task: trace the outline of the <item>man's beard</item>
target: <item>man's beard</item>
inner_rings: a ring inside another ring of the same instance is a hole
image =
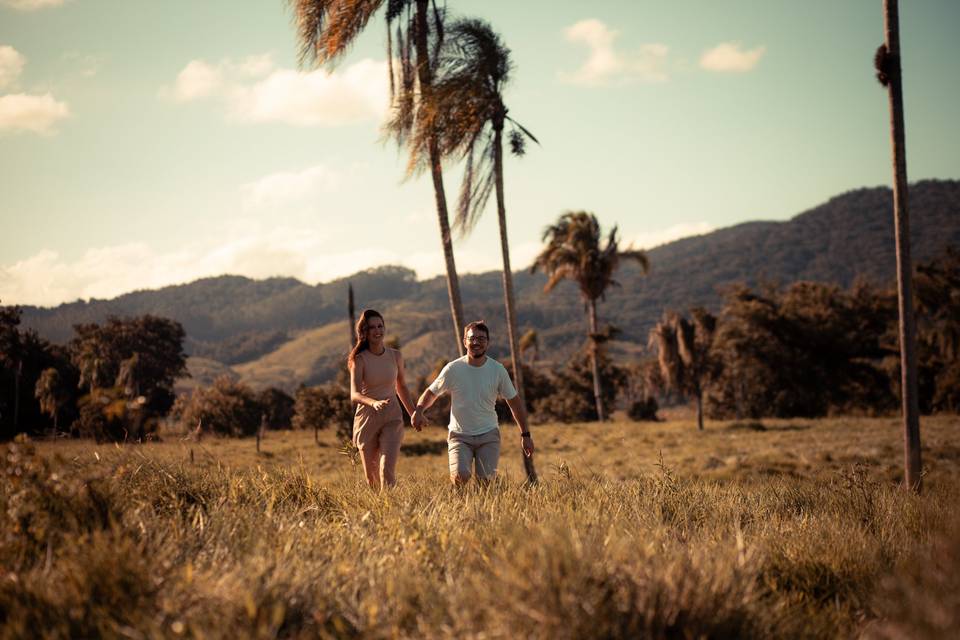
[[[471,357],[476,358],[480,358],[484,356],[486,352],[486,347],[471,347],[467,350]]]

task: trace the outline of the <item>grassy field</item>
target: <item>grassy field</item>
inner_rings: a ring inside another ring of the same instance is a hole
[[[257,453],[253,439],[187,441],[171,432],[154,444],[120,445],[70,441],[7,444],[0,502],[0,637],[390,637],[555,638],[612,637],[696,638],[841,637],[956,638],[960,624],[960,521],[955,513],[960,487],[960,421],[953,417],[923,420],[925,491],[919,498],[900,490],[901,440],[896,419],[834,419],[711,424],[700,434],[691,421],[534,426],[540,484],[524,486],[517,436],[506,427],[501,479],[492,486],[456,491],[446,481],[445,432],[437,428],[407,433],[398,488],[382,495],[371,491],[329,431],[315,444],[312,432],[270,432]]]

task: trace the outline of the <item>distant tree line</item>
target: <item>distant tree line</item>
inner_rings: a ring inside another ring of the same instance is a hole
[[[31,330],[20,330],[20,307],[0,307],[0,437],[9,438],[21,432],[33,434],[49,431],[106,439],[142,439],[155,430],[159,419],[167,414],[175,399],[173,387],[176,379],[186,375],[186,355],[183,351],[184,330],[178,322],[150,315],[126,319],[111,317],[103,325],[79,324],[74,326],[75,336],[66,346],[51,344]]]
[[[658,402],[690,400],[712,419],[895,413],[899,387],[895,293],[860,282],[847,289],[831,284],[800,282],[784,288],[735,286],[726,292],[724,305],[716,316],[698,307],[684,315],[669,311],[651,332],[650,347],[656,358],[626,364],[614,362],[606,347],[618,332],[612,327],[590,333],[578,353],[561,368],[547,371],[536,363],[537,334],[524,337],[525,361],[521,363],[528,407],[539,421],[584,422],[598,420],[596,382],[599,377],[600,402],[608,411],[620,406],[634,419],[655,419]],[[66,345],[52,344],[20,326],[20,308],[0,306],[0,438],[8,439],[21,432],[37,435],[50,432],[103,439],[145,439],[155,432],[160,421],[169,414],[189,428],[231,436],[253,435],[259,429],[307,428],[317,430],[333,426],[347,438],[352,411],[345,373],[324,385],[299,387],[293,396],[274,388],[258,391],[227,377],[176,400],[173,388],[175,380],[186,375],[183,328],[175,321],[150,315],[75,326],[75,337]],[[922,412],[960,412],[960,251],[951,249],[939,258],[918,266],[915,274],[920,404]],[[439,361],[433,372],[415,381],[416,391],[422,391],[444,364]],[[433,422],[445,425],[448,408],[439,402],[433,412]]]
[[[669,312],[651,333],[651,345],[657,350],[658,360],[647,364],[647,375],[656,370],[661,382],[651,386],[662,392],[672,390],[703,401],[706,414],[714,418],[818,416],[849,413],[888,414],[897,411],[900,379],[895,291],[858,283],[846,290],[831,284],[800,282],[783,289],[769,285],[754,290],[742,285],[729,289],[718,318],[701,309],[692,309],[690,320]],[[951,248],[943,256],[916,268],[916,312],[918,323],[920,407],[924,413],[960,411],[960,252]]]

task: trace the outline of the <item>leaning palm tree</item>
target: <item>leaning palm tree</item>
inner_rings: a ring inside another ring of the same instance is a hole
[[[535,259],[531,271],[542,270],[549,276],[543,291],[549,292],[566,278],[577,284],[588,312],[590,351],[597,416],[601,422],[605,419],[600,390],[600,377],[598,361],[598,343],[604,338],[598,327],[597,314],[597,300],[605,298],[605,292],[611,286],[619,284],[612,278],[622,258],[637,260],[645,274],[649,267],[647,255],[639,250],[620,251],[616,225],[610,232],[603,247],[600,225],[594,214],[582,211],[564,213],[554,225],[549,226],[544,230],[543,239],[548,244]]]
[[[510,52],[488,23],[475,19],[457,20],[448,27],[436,61],[436,70],[430,100],[423,100],[423,116],[417,124],[409,143],[412,156],[428,160],[430,146],[436,144],[442,157],[465,158],[464,174],[454,227],[463,235],[471,231],[482,214],[491,194],[495,189],[503,266],[502,276],[506,317],[514,380],[522,400],[524,394],[514,292],[507,234],[503,166],[503,136],[505,125],[510,125],[509,137],[512,153],[523,156],[526,138],[537,141],[530,132],[510,118],[503,100],[503,91],[511,71]]]
[[[432,61],[443,40],[445,10],[437,7],[435,0],[289,0],[294,8],[300,48],[300,63],[327,64],[336,61],[352,44],[381,6],[386,5],[387,49],[393,117],[386,127],[387,133],[403,146],[417,122],[422,102],[430,100],[433,71]],[[434,141],[427,148],[428,163],[433,181],[440,232],[447,273],[447,285],[458,352],[463,355],[465,351],[461,340],[463,323],[462,301],[454,257],[445,192],[442,178],[441,155]],[[412,156],[411,166],[420,162]],[[398,68],[393,65],[396,57]]]
[[[904,440],[905,486],[919,493],[922,487],[922,473],[916,352],[916,339],[912,294],[907,181],[899,33],[898,0],[884,0],[885,43],[876,51],[875,62],[878,81],[889,90],[891,142],[892,146],[894,183],[893,190],[899,314],[899,338],[901,358],[901,393]]]

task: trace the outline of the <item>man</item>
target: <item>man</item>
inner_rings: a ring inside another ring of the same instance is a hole
[[[415,427],[425,423],[424,412],[444,393],[451,394],[451,413],[448,438],[449,467],[451,480],[459,485],[469,481],[474,465],[478,481],[489,481],[496,475],[500,453],[500,434],[495,405],[498,396],[505,398],[520,431],[521,443],[525,455],[531,457],[535,446],[528,427],[526,410],[504,366],[486,355],[489,342],[489,331],[483,321],[469,323],[464,330],[464,344],[468,355],[448,363],[419,399],[411,421]]]

